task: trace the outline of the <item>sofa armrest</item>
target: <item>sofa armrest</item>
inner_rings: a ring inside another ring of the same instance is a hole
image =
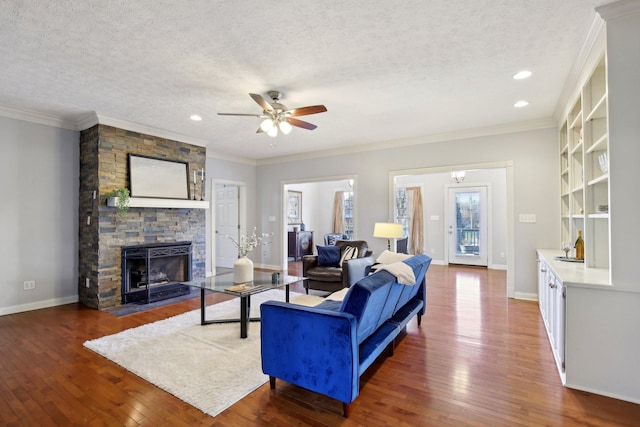
[[[267,301],[261,305],[261,345],[262,369],[265,374],[334,398],[345,403],[351,403],[359,393],[359,355],[356,331],[356,319],[351,314],[338,312],[276,301]]]
[[[306,276],[307,271],[313,268],[317,267],[318,261],[318,256],[316,255],[304,255],[302,258],[303,276]]]
[[[343,287],[350,287],[357,282],[366,276],[371,265],[373,265],[375,261],[373,254],[370,250],[365,257],[346,260],[343,264]]]

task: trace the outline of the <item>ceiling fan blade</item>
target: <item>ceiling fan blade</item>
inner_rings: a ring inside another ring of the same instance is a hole
[[[293,118],[288,118],[287,121],[288,122],[293,126],[294,126],[310,130],[313,130],[317,128],[317,126],[307,122]]]
[[[235,116],[243,116],[258,117],[262,117],[262,115],[256,114],[252,114],[234,113],[217,113],[218,115]]]
[[[264,111],[269,112],[273,112],[273,108],[261,95],[257,94],[249,94],[254,101],[260,105],[263,110]]]
[[[256,129],[256,133],[264,133],[264,132],[261,127],[258,127],[257,131]]]
[[[286,111],[286,114],[290,116],[299,116],[315,114],[324,112],[328,111],[324,105],[316,105],[314,106],[310,106],[298,108],[293,109]]]

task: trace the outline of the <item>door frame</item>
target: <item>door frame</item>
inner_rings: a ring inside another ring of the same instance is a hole
[[[444,235],[448,237],[448,224],[451,219],[451,210],[450,190],[452,189],[473,188],[482,187],[486,188],[486,196],[487,234],[486,250],[487,252],[487,267],[493,265],[492,252],[493,247],[492,228],[492,198],[491,187],[490,183],[474,182],[473,183],[461,184],[451,184],[445,185],[446,200],[444,204],[445,208],[445,215],[446,221],[444,221]],[[450,238],[446,238],[444,244],[444,261],[447,265],[451,263],[450,256]]]
[[[238,181],[212,178],[211,181],[211,216],[210,214],[211,228],[210,232],[211,240],[211,275],[215,275],[216,267],[216,255],[217,251],[216,244],[216,201],[217,197],[216,190],[216,185],[234,185],[238,187],[239,197],[238,216],[239,214],[239,225],[241,231],[246,230],[246,183],[242,181]]]
[[[449,172],[460,170],[483,169],[505,169],[506,175],[507,235],[507,269],[506,274],[507,290],[507,297],[511,298],[515,298],[515,202],[514,181],[513,160],[506,161],[438,166],[399,170],[394,170],[389,172],[388,190],[389,210],[388,212],[389,218],[393,218],[395,202],[395,184],[396,176],[405,175],[419,175]]]
[[[337,175],[333,176],[328,176],[313,178],[303,178],[295,180],[285,180],[280,182],[280,219],[280,240],[281,244],[280,251],[280,266],[283,271],[287,271],[288,267],[287,244],[287,231],[289,226],[286,213],[287,211],[287,191],[290,185],[303,184],[310,184],[334,181],[342,181],[349,180],[352,182],[353,202],[353,232],[354,240],[358,234],[358,183],[357,175]]]

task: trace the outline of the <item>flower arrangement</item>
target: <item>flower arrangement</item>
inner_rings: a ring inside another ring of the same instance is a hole
[[[243,257],[247,256],[249,252],[250,252],[258,246],[269,243],[271,242],[263,242],[264,239],[273,235],[273,233],[270,234],[262,233],[258,235],[256,232],[256,227],[254,227],[251,235],[247,236],[241,234],[239,240],[235,240],[232,236],[228,235],[227,236],[236,246],[238,249],[238,256]]]

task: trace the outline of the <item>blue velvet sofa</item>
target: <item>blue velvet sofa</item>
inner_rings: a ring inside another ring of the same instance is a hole
[[[349,406],[360,393],[360,377],[387,347],[393,352],[394,340],[410,320],[416,315],[419,324],[426,307],[426,272],[432,259],[425,255],[416,255],[404,261],[413,271],[416,281],[414,285],[399,284],[396,276],[383,269],[362,279],[350,287],[342,301],[324,301],[313,307],[278,301],[267,301],[261,305],[261,351],[263,372],[269,376],[271,388],[275,389],[276,378],[325,395],[343,402],[344,417],[348,417]]]

